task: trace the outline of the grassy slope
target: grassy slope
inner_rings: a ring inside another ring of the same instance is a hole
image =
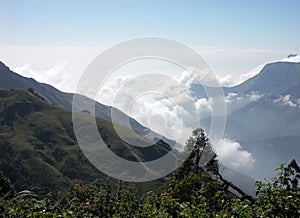
[[[29,92],[17,89],[13,90],[0,90],[0,167],[11,180],[16,190],[29,189],[43,194],[52,191],[61,191],[66,189],[72,179],[79,178],[84,180],[90,182],[97,178],[104,179],[106,176],[89,163],[81,151],[76,141],[72,125],[72,116],[71,112],[66,110],[49,104],[45,101]],[[97,119],[98,127],[102,136],[104,136],[106,142],[114,152],[123,157],[133,161],[142,160],[142,161],[155,159],[165,154],[169,147],[161,142],[149,148],[141,148],[130,145],[122,141],[113,130],[112,123],[101,119]],[[147,144],[152,143],[138,136],[135,140],[138,146],[140,143]],[[129,137],[133,137],[128,129],[121,128]]]

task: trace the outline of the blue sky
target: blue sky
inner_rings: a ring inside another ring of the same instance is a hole
[[[42,0],[1,0],[0,5],[1,31],[0,44],[37,45],[95,45],[99,46],[107,45],[130,38],[144,36],[162,36],[178,40],[188,44],[219,46],[268,47],[282,49],[300,49],[299,37],[300,33],[299,23],[300,17],[300,2],[296,0],[292,1],[252,1],[198,1],[158,0],[100,1]]]
[[[239,77],[259,65],[269,61],[281,59],[291,53],[300,53],[300,30],[299,26],[300,14],[300,1],[296,0],[248,1],[231,1],[157,0],[114,0],[100,1],[43,0],[0,0],[0,59],[13,69],[23,69],[23,75],[33,76],[33,70],[39,76],[38,80],[49,83],[59,88],[65,88],[43,75],[44,71],[53,72],[52,68],[65,70],[65,66],[74,74],[78,75],[94,57],[106,48],[125,40],[145,36],[157,36],[170,38],[181,42],[195,49],[207,60],[219,76],[228,80],[224,85],[232,85],[241,81]]]

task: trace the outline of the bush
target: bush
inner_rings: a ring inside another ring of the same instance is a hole
[[[81,182],[74,181],[69,191],[56,197],[48,195],[40,200],[33,192],[25,191],[18,193],[11,199],[1,197],[0,203],[0,211],[3,217],[114,217],[300,217],[300,199],[299,186],[290,186],[295,183],[295,179],[299,178],[294,170],[297,165],[293,164],[286,167],[282,165],[277,176],[266,182],[256,181],[257,188],[255,202],[251,203],[244,201],[237,197],[222,189],[218,182],[204,173],[202,178],[192,173],[178,182],[174,189],[166,189],[160,193],[148,192],[140,199],[134,194],[132,189],[123,187],[121,182],[118,187],[112,187],[109,181],[106,185],[99,185],[98,183],[88,184]]]

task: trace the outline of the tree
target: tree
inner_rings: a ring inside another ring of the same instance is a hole
[[[213,204],[213,198],[217,192],[222,190],[222,186],[213,176],[219,172],[218,162],[216,158],[217,156],[212,147],[203,129],[198,128],[193,131],[192,136],[187,140],[186,145],[183,152],[179,153],[177,160],[177,164],[178,168],[174,173],[171,180],[167,185],[167,189],[169,194],[177,198],[182,202],[190,202],[194,201],[199,198],[200,194],[205,199],[210,199],[211,204]]]
[[[14,192],[14,190],[11,185],[10,181],[4,174],[0,169],[0,197],[9,197],[13,196]]]
[[[176,174],[177,178],[183,177],[190,172],[193,172],[199,175],[201,175],[204,171],[209,172],[216,176],[219,171],[219,168],[216,154],[213,149],[203,129],[202,128],[198,128],[193,131],[193,135],[187,140],[186,145],[183,152],[179,156],[179,162],[183,162],[179,167]]]
[[[182,180],[186,177],[191,173],[193,173],[201,177],[204,173],[208,173],[213,176],[219,181],[223,184],[223,189],[228,192],[229,187],[233,189],[238,192],[241,196],[241,200],[247,200],[252,203],[254,202],[254,198],[246,193],[241,189],[229,181],[223,178],[219,171],[219,166],[217,158],[217,154],[214,151],[210,143],[208,138],[205,134],[204,130],[202,128],[198,128],[193,131],[193,135],[187,141],[186,146],[182,154],[179,155],[179,159],[182,162],[182,158],[185,158],[182,163],[179,167],[175,173],[175,178],[173,179],[173,183],[172,188],[174,189],[177,182]]]
[[[287,167],[283,167],[282,165],[282,169],[280,168],[278,169],[281,169],[281,174],[279,178],[280,182],[285,186],[287,190],[290,190],[299,191],[298,183],[299,185],[298,179],[300,179],[300,168],[297,163],[295,159],[293,159],[288,165]]]

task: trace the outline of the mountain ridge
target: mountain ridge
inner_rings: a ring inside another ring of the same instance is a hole
[[[300,97],[300,88],[299,90],[300,84],[300,63],[286,62],[276,62],[272,63],[266,64],[260,72],[260,73],[238,85],[233,87],[224,87],[226,93],[233,92],[241,94],[247,94],[252,91],[256,91],[270,95],[288,94],[292,94],[296,97]],[[286,87],[287,83],[290,86]],[[267,84],[266,81],[270,83],[271,84]]]

